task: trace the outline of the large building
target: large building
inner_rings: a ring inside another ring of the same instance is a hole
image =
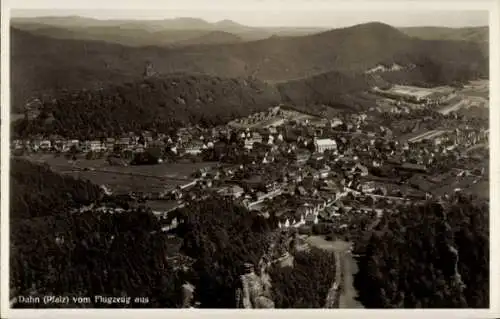
[[[324,139],[315,139],[314,143],[316,151],[320,153],[324,152],[327,150],[336,150],[337,148],[337,144],[335,140],[328,138]]]

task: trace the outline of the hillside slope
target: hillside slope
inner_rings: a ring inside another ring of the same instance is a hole
[[[204,126],[223,124],[237,117],[241,117],[275,106],[280,100],[279,93],[272,87],[258,80],[244,79],[232,79],[197,75],[173,74],[168,76],[151,78],[107,87],[102,89],[70,91],[59,95],[55,101],[50,99],[43,103],[41,115],[33,122],[28,123],[23,120],[14,125],[14,132],[22,136],[37,133],[54,133],[69,137],[86,138],[98,138],[104,136],[115,136],[128,132],[142,129],[168,131],[172,128],[188,124],[198,124]],[[54,119],[49,125],[45,120],[49,117]]]
[[[13,29],[11,38],[12,44],[12,89],[14,108],[20,108],[33,95],[65,88],[71,89],[100,87],[104,83],[113,83],[133,80],[142,73],[146,61],[152,62],[157,72],[164,74],[173,72],[204,73],[227,77],[251,76],[270,81],[281,81],[307,77],[331,71],[354,72],[362,72],[382,62],[390,63],[395,62],[401,65],[425,63],[438,66],[447,64],[454,68],[471,70],[478,74],[487,75],[488,69],[488,58],[476,43],[451,41],[429,41],[412,38],[390,26],[379,23],[370,23],[347,28],[334,30],[308,36],[294,37],[273,37],[263,40],[233,44],[191,46],[182,48],[139,47],[134,48],[96,41],[64,40],[36,36],[24,31]]]

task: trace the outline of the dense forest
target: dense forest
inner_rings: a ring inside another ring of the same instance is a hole
[[[173,128],[192,123],[207,126],[223,124],[237,117],[241,117],[264,110],[279,103],[279,93],[268,85],[257,80],[246,78],[230,79],[200,75],[181,75],[175,74],[163,77],[153,77],[134,82],[111,86],[98,90],[84,90],[62,93],[54,100],[47,100],[43,102],[41,115],[33,121],[22,120],[14,124],[13,130],[20,136],[27,136],[38,133],[55,134],[82,139],[115,136],[132,131],[149,130],[167,132]]]
[[[380,23],[368,23],[347,28],[337,29],[306,36],[284,37],[272,37],[257,41],[229,44],[191,46],[179,48],[165,48],[149,46],[128,47],[106,42],[82,40],[55,39],[36,35],[17,29],[12,29],[11,42],[12,86],[13,109],[21,112],[26,102],[36,95],[51,95],[62,89],[94,89],[108,84],[126,81],[133,81],[142,73],[145,62],[150,61],[161,75],[175,72],[202,73],[226,77],[245,77],[249,76],[268,81],[285,81],[307,77],[333,71],[348,72],[363,72],[381,63],[396,63],[405,66],[429,59],[433,65],[448,65],[451,70],[468,70],[483,76],[488,76],[488,52],[478,43],[462,41],[423,40],[410,37],[390,26]]]
[[[366,242],[357,248],[365,253],[358,259],[359,271],[355,278],[355,285],[359,293],[361,302],[368,308],[489,308],[489,242],[488,205],[459,195],[452,204],[446,207],[433,203],[400,210],[393,214],[386,215]]]

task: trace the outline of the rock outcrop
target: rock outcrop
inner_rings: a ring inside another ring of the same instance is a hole
[[[195,286],[188,282],[186,282],[182,287],[182,300],[183,300],[182,304],[182,308],[188,308],[192,307],[194,296]]]
[[[241,283],[241,288],[238,289],[237,294],[237,308],[274,308],[274,303],[271,298],[271,282],[269,274],[266,271],[266,265],[262,265],[260,275],[256,273],[252,264],[245,264],[246,273],[240,277]]]
[[[300,250],[300,241],[296,233],[290,232],[276,232],[271,235],[270,244],[267,250],[258,263],[257,268],[257,273],[253,264],[245,263],[245,273],[240,276],[240,286],[236,292],[236,302],[238,308],[275,308],[272,298],[272,283],[268,270],[271,266],[288,267],[293,267],[294,263],[294,253]]]

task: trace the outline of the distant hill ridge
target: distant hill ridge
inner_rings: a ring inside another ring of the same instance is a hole
[[[162,48],[154,46],[128,47],[101,41],[56,39],[37,35],[14,28],[11,35],[12,77],[12,93],[14,108],[21,109],[26,101],[39,94],[51,94],[61,89],[97,88],[109,84],[135,80],[143,71],[145,61],[151,61],[159,74],[167,74],[176,72],[189,73],[202,73],[215,76],[230,77],[252,77],[271,82],[285,82],[292,79],[306,78],[328,72],[361,73],[380,64],[417,65],[426,73],[433,72],[432,78],[443,77],[444,70],[451,70],[453,74],[460,73],[460,78],[464,79],[466,74],[475,77],[488,75],[488,55],[478,43],[471,42],[415,39],[388,25],[380,23],[369,23],[346,28],[332,30],[306,36],[276,37],[250,42],[187,46],[170,48]]]
[[[12,18],[11,26],[37,34],[43,29],[51,28],[55,34],[46,33],[40,34],[60,38],[66,38],[61,36],[67,30],[72,32],[71,38],[78,39],[104,40],[125,45],[143,45],[146,40],[148,45],[164,45],[197,37],[215,31],[219,31],[233,34],[246,41],[266,38],[275,34],[288,36],[293,35],[305,35],[327,30],[323,28],[281,27],[252,27],[239,24],[231,20],[223,20],[213,23],[197,18],[181,18],[157,20],[101,20],[76,16],[72,17],[48,17],[26,18]],[[102,34],[95,32],[97,30],[102,30],[109,36],[104,38]],[[147,38],[138,40],[139,35]],[[194,32],[197,36],[191,36]]]
[[[227,26],[232,27],[246,27],[230,20],[223,20],[215,23],[211,23],[205,20],[198,18],[186,17],[182,17],[170,19],[143,20],[129,19],[109,19],[105,20],[78,16],[56,17],[46,16],[48,17],[20,18],[11,18],[11,24],[42,24],[60,27],[84,27],[107,26],[122,26],[126,25],[133,26],[147,26],[168,29],[182,29],[184,30],[193,29],[197,30],[202,29],[208,29],[213,30],[217,27]]]

